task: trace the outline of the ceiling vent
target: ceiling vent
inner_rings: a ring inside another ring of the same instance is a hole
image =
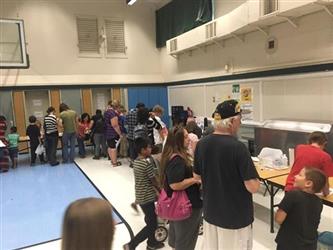
[[[171,40],[170,41],[170,53],[177,51],[177,39],[173,39]]]

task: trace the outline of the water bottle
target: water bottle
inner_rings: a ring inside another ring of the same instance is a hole
[[[282,165],[284,166],[288,166],[288,159],[286,155],[287,154],[283,154],[281,159],[282,161]]]

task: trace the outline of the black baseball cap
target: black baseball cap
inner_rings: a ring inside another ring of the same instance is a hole
[[[144,108],[145,108],[145,104],[141,102],[137,103],[136,107],[137,109]]]
[[[227,100],[217,105],[217,106],[213,114],[213,118],[216,119],[225,119],[241,114],[241,110],[238,101],[231,99],[232,100]]]

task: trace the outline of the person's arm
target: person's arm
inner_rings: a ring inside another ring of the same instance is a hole
[[[284,210],[280,209],[278,209],[275,215],[275,221],[279,224],[281,225],[283,223],[287,216],[287,214]]]
[[[151,181],[154,188],[159,192],[160,192],[160,188],[161,189],[158,181],[155,175],[154,177],[150,178]]]
[[[79,125],[79,118],[76,114],[75,119],[75,127],[76,133],[78,133]]]
[[[158,122],[153,113],[150,113],[150,118],[152,119],[148,119],[147,125],[148,129],[152,129],[154,128],[158,130],[160,130],[162,127],[160,123]]]
[[[110,120],[111,125],[119,136],[121,136],[121,131],[119,125],[118,118],[119,117],[115,116]]]
[[[63,121],[61,117],[59,117],[58,120],[58,126],[61,131],[62,133],[64,129],[63,122]]]
[[[89,130],[91,130],[94,124],[94,120],[91,119],[89,125]]]
[[[193,172],[193,175],[195,179],[197,179],[201,184],[201,176]]]
[[[178,156],[173,159],[168,167],[167,174],[166,172],[169,185],[171,189],[176,191],[183,190],[195,184],[201,184],[201,180],[197,178],[192,177],[190,178],[183,178],[185,177],[186,169],[187,167],[185,161],[180,157]]]
[[[275,215],[275,221],[279,224],[281,225],[285,220],[287,217],[287,215],[289,212],[294,206],[294,204],[298,202],[299,197],[298,192],[300,191],[292,191],[285,193],[285,195],[281,202],[278,206],[278,209]]]
[[[248,192],[252,194],[257,192],[259,190],[260,186],[259,176],[254,165],[248,150],[247,149],[244,144],[238,144],[236,149],[234,150],[237,150],[237,156],[236,160],[239,171],[245,187]]]
[[[42,138],[41,134],[40,129],[41,128],[37,127],[37,133],[39,144],[42,144]]]
[[[180,182],[176,183],[170,184],[171,189],[175,190],[176,191],[184,190],[185,189],[195,184],[201,184],[201,180],[198,179],[194,177],[190,177],[192,178],[187,178]]]
[[[257,192],[259,190],[260,186],[260,181],[257,179],[252,179],[244,181],[244,184],[248,192],[252,193],[252,194]]]

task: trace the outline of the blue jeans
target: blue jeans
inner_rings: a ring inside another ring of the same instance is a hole
[[[102,148],[102,155],[107,155],[106,154],[107,152],[106,143],[106,139],[104,134],[99,133],[95,133],[94,135],[95,151],[95,156],[97,157],[101,156],[100,152]]]
[[[78,136],[77,139],[79,151],[79,155],[82,157],[84,157],[86,154],[84,140],[85,139]]]
[[[68,144],[70,144],[70,151],[69,160],[70,162],[74,162],[75,152],[76,132],[68,133],[64,132],[62,138],[63,145],[62,152],[63,161],[64,163],[68,162]]]

